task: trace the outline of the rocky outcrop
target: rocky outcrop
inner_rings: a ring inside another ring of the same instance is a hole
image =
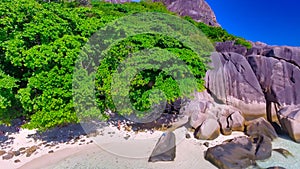
[[[189,16],[198,22],[202,22],[208,25],[213,26],[220,26],[217,21],[214,13],[210,7],[205,0],[152,0],[155,2],[161,2],[165,4],[169,10],[178,14],[181,16]]]
[[[217,52],[212,54],[212,64],[213,69],[207,72],[206,79],[206,86],[208,90],[215,99],[226,104],[231,105],[239,109],[247,120],[254,119],[260,116],[265,117],[271,122],[279,122],[284,130],[295,140],[299,140],[296,132],[293,126],[300,125],[300,121],[296,120],[295,112],[299,109],[293,105],[300,105],[300,90],[297,89],[300,84],[300,47],[274,46],[270,46],[260,42],[252,43],[253,47],[245,52],[244,48],[240,46],[236,46],[233,42],[216,43],[216,48]],[[271,124],[276,127],[276,131],[279,131],[276,123]],[[279,111],[284,105],[290,108],[285,108]]]
[[[176,141],[175,134],[172,132],[165,132],[160,138],[157,143],[149,159],[148,160],[149,162],[166,161],[174,161],[175,157],[176,149],[176,144],[175,146]]]
[[[295,106],[295,105],[291,106],[288,106],[281,109],[280,110],[278,113],[279,120],[282,127],[289,135],[293,140],[299,143],[300,143],[300,130],[299,132],[300,124],[300,105]]]
[[[240,110],[245,118],[250,119],[257,118],[255,117],[265,116],[266,112],[266,107],[265,98],[258,81],[251,67],[246,59],[243,55],[231,52],[216,52],[211,55],[212,61],[212,65],[213,69],[208,71],[206,75],[206,87],[215,99],[225,104],[234,106]]]
[[[205,91],[195,93],[194,98],[183,106],[180,111],[180,114],[190,117],[189,120],[189,125],[195,129],[196,129],[194,134],[195,138],[200,139],[213,139],[219,136],[220,132],[226,135],[231,134],[232,131],[244,131],[244,126],[245,120],[240,111],[237,109],[231,106],[223,104],[219,104],[215,102],[213,98]]]

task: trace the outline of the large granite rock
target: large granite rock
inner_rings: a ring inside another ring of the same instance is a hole
[[[282,127],[289,135],[293,140],[299,143],[300,143],[300,105],[296,105],[291,106],[288,106],[284,107],[278,111],[278,113],[279,121]]]
[[[293,48],[281,47],[283,48],[275,47],[266,47],[258,54],[262,55],[248,55],[247,59],[253,70],[266,96],[266,100],[276,103],[283,106],[283,105],[300,104],[300,91],[297,89],[300,84],[300,66],[299,66],[300,53],[298,48]]]
[[[264,94],[261,89],[260,85],[253,71],[248,62],[244,56],[236,53],[230,52],[218,53],[216,52],[211,55],[212,65],[213,69],[207,71],[206,78],[206,87],[215,99],[219,101],[228,105],[232,105],[240,110],[245,118],[252,119],[266,115],[266,104]]]
[[[217,167],[224,169],[235,169],[246,168],[252,165],[256,165],[255,160],[265,160],[271,156],[272,148],[271,140],[267,136],[255,135],[257,136],[246,137],[244,136],[235,138],[231,140],[226,141],[222,144],[209,148],[205,153],[205,159],[209,161]]]
[[[172,132],[165,132],[160,138],[157,143],[151,155],[148,160],[149,162],[166,161],[174,161],[176,154],[176,144],[175,146],[176,141],[175,138],[176,140],[175,134]]]
[[[215,44],[215,48],[217,52],[232,52],[237,53],[242,55],[246,55],[247,51],[247,48],[244,46],[240,45],[236,45],[234,41],[227,41],[225,42],[218,42]]]
[[[248,136],[259,135],[263,135],[271,139],[272,140],[278,137],[278,136],[275,130],[271,124],[263,118],[262,117],[248,122],[246,124],[246,133]]]
[[[202,22],[208,25],[213,26],[220,26],[217,21],[216,18],[216,17],[213,11],[210,7],[205,0],[152,0],[155,2],[162,2],[167,6],[168,10],[169,10],[178,14],[181,16],[189,16],[198,22]]]
[[[254,148],[250,139],[246,137],[239,137],[232,140],[227,143],[226,143],[209,148],[208,149],[205,153],[205,159],[209,161],[217,167],[219,168],[226,169],[236,169],[245,168],[253,164],[253,163],[255,159],[255,155],[253,150]]]

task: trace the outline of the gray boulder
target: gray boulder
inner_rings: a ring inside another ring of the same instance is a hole
[[[217,100],[222,103],[233,106],[237,108],[241,111],[243,116],[247,119],[254,119],[266,115],[266,104],[264,94],[261,89],[260,85],[253,71],[248,62],[244,56],[236,53],[229,52],[219,53],[216,52],[211,55],[212,65],[210,65],[214,68],[206,72],[206,87],[212,96]]]
[[[148,162],[167,161],[174,161],[176,154],[176,141],[175,134],[172,132],[165,132],[160,138],[157,143],[151,155],[148,160]]]
[[[206,119],[198,128],[197,127],[194,133],[194,137],[198,139],[207,140],[212,140],[216,138],[220,135],[220,128],[219,124],[216,119],[208,118],[210,119]]]
[[[205,153],[205,159],[209,161],[217,167],[224,169],[235,169],[246,168],[252,165],[256,165],[255,160],[264,160],[271,157],[272,149],[271,139],[263,135],[254,135],[250,137],[245,136],[234,138],[235,139],[225,141],[223,144],[219,145],[209,148]]]
[[[246,133],[248,136],[259,135],[263,135],[271,139],[272,140],[278,137],[277,133],[276,132],[272,125],[262,117],[248,122],[246,124]]]
[[[250,139],[246,137],[238,137],[225,143],[209,148],[208,149],[205,153],[205,159],[209,161],[213,164],[218,168],[227,169],[235,169],[246,168],[255,163],[253,163],[255,159],[254,148],[252,143]]]
[[[278,111],[278,115],[279,121],[284,131],[286,131],[291,138],[295,141],[299,143],[300,143],[300,129],[299,131],[300,125],[300,105],[291,105],[293,106],[288,106],[284,107]]]

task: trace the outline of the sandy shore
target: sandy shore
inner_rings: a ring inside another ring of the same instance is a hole
[[[0,160],[0,166],[8,169],[19,168],[24,169],[57,168],[84,168],[127,169],[135,168],[152,169],[162,168],[169,169],[180,168],[184,169],[187,168],[191,169],[196,168],[215,168],[213,165],[204,159],[204,153],[208,147],[207,144],[211,147],[221,143],[225,140],[245,134],[238,132],[233,132],[233,134],[229,136],[225,136],[221,135],[216,139],[212,141],[199,140],[192,138],[187,139],[185,136],[188,132],[192,137],[192,133],[188,131],[185,127],[178,128],[174,132],[176,136],[176,157],[174,161],[170,162],[163,162],[149,163],[148,159],[155,145],[159,138],[163,133],[162,131],[146,132],[141,132],[137,133],[132,131],[118,130],[117,127],[107,126],[102,128],[100,134],[94,137],[81,136],[83,137],[77,142],[73,144],[61,143],[57,143],[53,153],[47,153],[53,149],[42,145],[31,157],[26,157],[25,155],[21,155],[10,160]],[[23,130],[18,134],[24,136],[31,131]],[[21,161],[17,163],[14,162],[17,157]],[[39,140],[33,144],[39,144],[43,140]],[[16,137],[16,140],[20,140],[22,137]],[[29,144],[26,146],[32,146],[27,142],[21,144]],[[84,140],[83,142],[79,141]]]

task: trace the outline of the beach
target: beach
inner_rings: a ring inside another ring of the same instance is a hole
[[[209,162],[204,159],[204,153],[208,147],[214,146],[220,144],[225,140],[230,139],[237,136],[244,135],[242,132],[233,132],[233,134],[229,136],[220,135],[217,139],[211,141],[203,140],[198,140],[193,137],[191,131],[188,131],[185,127],[181,127],[173,131],[176,137],[176,156],[173,162],[157,162],[153,163],[148,161],[152,151],[161,135],[165,132],[161,131],[148,131],[142,132],[126,131],[123,127],[120,131],[116,126],[105,126],[100,129],[97,135],[81,135],[77,141],[73,139],[67,142],[53,143],[53,146],[45,146],[49,144],[42,140],[34,140],[27,136],[36,132],[32,130],[22,129],[16,134],[9,136],[15,138],[10,148],[3,149],[6,151],[10,151],[13,147],[15,149],[19,147],[30,147],[34,145],[40,145],[39,147],[30,157],[26,157],[26,153],[15,156],[11,159],[7,160],[0,159],[0,164],[3,168],[12,169],[18,168],[22,169],[55,168],[99,168],[114,169],[118,168],[122,169],[129,168],[171,168],[216,168]],[[186,134],[192,135],[192,138],[186,138]],[[19,162],[14,162],[19,159]]]

